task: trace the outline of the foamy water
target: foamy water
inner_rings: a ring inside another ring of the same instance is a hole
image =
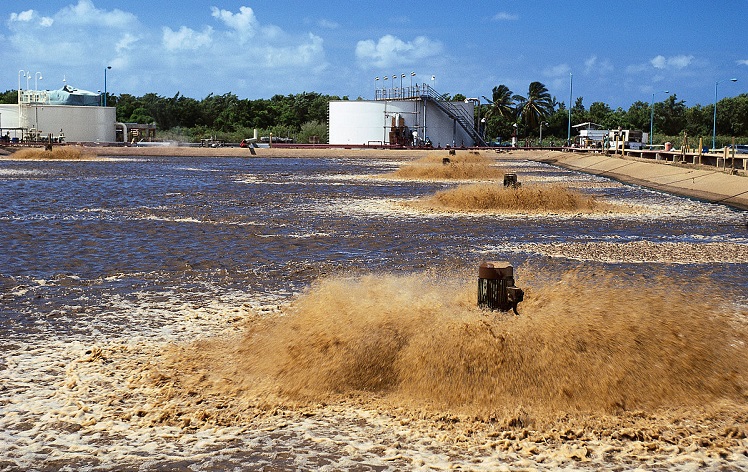
[[[703,278],[729,295],[704,302],[723,320],[745,320],[747,273],[745,213],[524,161],[499,161],[495,166],[516,171],[523,182],[566,183],[581,192],[634,208],[633,212],[575,215],[521,214],[492,215],[425,212],[401,205],[458,184],[439,180],[413,181],[389,177],[397,164],[390,160],[300,160],[156,158],[102,162],[0,162],[0,236],[4,250],[0,263],[0,386],[0,470],[10,470],[291,468],[333,470],[344,468],[391,470],[449,468],[496,470],[503,468],[582,469],[618,466],[685,470],[747,467],[744,410],[739,409],[742,372],[734,373],[737,393],[712,396],[702,413],[668,393],[670,409],[641,404],[634,410],[607,410],[563,420],[565,413],[540,412],[520,396],[507,412],[497,407],[457,408],[453,403],[495,391],[486,387],[487,376],[470,374],[459,383],[425,387],[414,377],[375,376],[372,362],[388,351],[404,371],[436,374],[449,365],[412,363],[435,339],[446,355],[462,349],[461,325],[479,342],[487,326],[525,336],[522,326],[547,327],[542,303],[563,303],[563,293],[580,294],[564,275],[571,269],[600,274],[656,275],[667,280],[652,293]],[[486,325],[472,306],[472,278],[481,259],[508,259],[518,268],[518,285],[530,289],[520,318],[493,319]],[[356,343],[350,359],[371,361],[352,371],[317,362],[306,344],[323,338]],[[294,372],[294,363],[261,354],[249,333],[270,333],[274,353],[293,344],[309,367]],[[341,275],[374,288],[394,283],[400,290],[358,292],[355,285],[326,292],[312,283]],[[433,338],[409,337],[408,345],[390,345],[388,333],[402,340],[421,325],[407,318],[415,306],[430,322]],[[369,324],[343,323],[331,307],[355,305],[368,302]],[[590,342],[596,315],[591,309],[572,330]],[[691,335],[714,336],[725,331],[700,332],[698,310],[692,313]],[[628,297],[612,283],[609,298]],[[304,316],[322,316],[317,323],[303,324]],[[573,397],[595,412],[578,390]],[[415,276],[411,290],[399,276]],[[671,304],[683,308],[690,303],[676,297]],[[312,302],[325,308],[298,312]],[[710,294],[690,287],[702,300]]]

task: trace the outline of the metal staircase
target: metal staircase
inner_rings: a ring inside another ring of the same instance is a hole
[[[467,113],[465,109],[454,104],[453,102],[443,99],[443,95],[438,94],[434,89],[427,85],[425,85],[420,96],[425,102],[429,102],[434,104],[463,128],[478,146],[487,146],[485,141],[474,125],[474,117]]]

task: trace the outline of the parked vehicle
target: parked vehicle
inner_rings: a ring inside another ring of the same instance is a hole
[[[735,145],[735,153],[738,154],[748,154],[748,144],[739,144]],[[728,152],[732,152],[732,145],[728,145],[730,146],[727,146]]]

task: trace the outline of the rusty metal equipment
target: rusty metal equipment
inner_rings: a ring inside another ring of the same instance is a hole
[[[512,310],[518,316],[517,305],[524,300],[524,294],[523,290],[515,286],[512,265],[506,261],[483,261],[479,267],[478,290],[478,303],[479,307],[492,310],[507,311]]]
[[[511,187],[515,188],[521,186],[521,183],[518,182],[516,173],[508,173],[504,175],[504,182],[503,180],[504,187]]]

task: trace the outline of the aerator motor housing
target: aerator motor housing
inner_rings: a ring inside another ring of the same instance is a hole
[[[504,175],[504,179],[503,183],[504,187],[508,187],[517,188],[521,186],[521,184],[518,180],[517,175],[516,173],[507,173]]]
[[[515,281],[513,275],[513,267],[508,261],[485,261],[480,264],[479,270],[478,287],[478,306],[492,310],[506,311],[513,310],[516,315],[518,315],[517,308],[518,303],[522,302],[524,298],[524,294],[523,290],[515,286]]]

